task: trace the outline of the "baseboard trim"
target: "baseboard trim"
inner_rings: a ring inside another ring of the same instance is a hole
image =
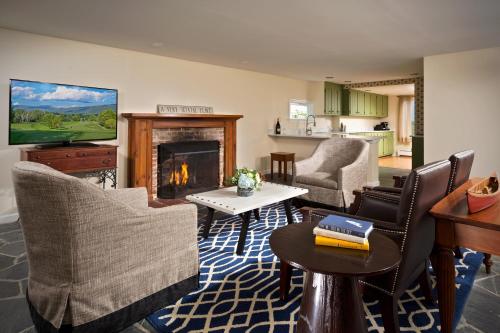
[[[3,224],[15,222],[19,219],[19,216],[17,212],[16,213],[2,214],[0,214],[0,224]]]

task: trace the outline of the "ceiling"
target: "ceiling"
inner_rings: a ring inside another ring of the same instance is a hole
[[[252,0],[150,0],[146,1],[128,0],[45,0],[0,0],[0,26],[6,28],[196,61],[310,80],[324,80],[326,76],[334,76],[333,82],[358,82],[408,77],[413,73],[422,73],[422,56],[500,46],[500,0],[471,0],[360,0],[356,1],[334,0]]]
[[[383,95],[405,96],[406,95],[414,95],[414,84],[404,84],[400,85],[393,85],[379,86],[363,88],[356,88],[356,90],[361,90]]]

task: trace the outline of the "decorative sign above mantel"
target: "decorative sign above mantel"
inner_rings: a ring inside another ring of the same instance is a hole
[[[213,114],[213,107],[201,106],[194,106],[172,105],[162,105],[158,104],[157,107],[157,112],[163,114],[167,113],[171,113],[178,114],[178,113],[185,114]]]

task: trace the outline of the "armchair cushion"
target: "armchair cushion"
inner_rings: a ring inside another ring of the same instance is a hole
[[[296,176],[295,182],[299,183],[308,184],[315,186],[327,188],[337,190],[337,182],[331,173],[317,171],[312,173]]]

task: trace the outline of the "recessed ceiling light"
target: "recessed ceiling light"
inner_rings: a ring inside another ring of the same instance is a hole
[[[336,77],[332,76],[325,76],[326,79],[333,79]]]
[[[153,45],[151,46],[158,48],[163,46],[164,44],[161,42],[155,42],[151,44]]]

